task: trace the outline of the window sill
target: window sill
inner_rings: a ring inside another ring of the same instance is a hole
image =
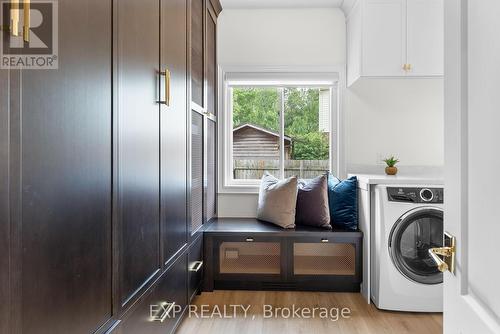
[[[219,193],[222,194],[258,194],[260,185],[258,184],[251,184],[245,185],[239,184],[235,184],[233,185],[224,185],[219,189]]]

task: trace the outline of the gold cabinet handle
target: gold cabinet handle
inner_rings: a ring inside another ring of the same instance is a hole
[[[155,316],[154,315],[153,321],[157,321],[164,322],[171,312],[175,306],[175,302],[169,303],[165,302],[160,304],[161,305],[161,309],[159,313]]]
[[[402,67],[403,70],[408,72],[409,71],[413,70],[412,69],[412,65],[410,64],[404,64]]]
[[[23,38],[25,42],[29,42],[30,40],[30,21],[31,23],[30,14],[30,0],[24,0],[24,4],[23,9],[24,17],[23,36]]]
[[[160,98],[159,104],[163,104],[167,106],[170,106],[171,96],[171,74],[170,70],[166,69],[164,70],[166,71],[161,71],[158,73],[162,76],[165,76],[164,90],[165,98],[166,99],[162,101]]]
[[[195,264],[190,268],[189,267],[189,271],[193,272],[197,272],[202,268],[203,264],[203,262],[201,261],[197,261],[193,263]]]
[[[448,271],[454,272],[454,263],[455,249],[455,245],[448,247],[431,248],[427,251],[436,264],[439,271],[443,272]],[[442,259],[438,256],[444,256],[445,260]]]
[[[166,69],[166,76],[165,93],[166,105],[169,106],[170,106],[171,98],[171,74],[170,70]]]
[[[10,31],[12,36],[19,36],[19,0],[11,0],[10,13]]]

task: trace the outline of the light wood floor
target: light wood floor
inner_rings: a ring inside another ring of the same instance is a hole
[[[290,292],[258,291],[217,291],[212,293],[204,293],[195,299],[191,315],[187,314],[177,333],[184,334],[236,334],[277,333],[281,334],[300,333],[376,334],[414,334],[437,334],[442,333],[442,314],[409,313],[381,311],[372,305],[368,305],[359,293]],[[318,318],[310,319],[304,319],[264,318],[263,305],[272,305],[276,307],[292,307],[292,303],[299,307],[307,307],[348,308],[352,311],[350,318],[340,318],[336,321]],[[218,316],[210,318],[195,318],[194,307],[198,307],[197,316],[208,316],[216,309],[216,305],[223,312],[223,306],[227,304],[227,315],[232,314],[232,310],[228,305],[251,305],[246,318],[243,311],[239,310],[235,319],[222,319]],[[201,312],[201,305],[210,305],[205,309],[206,313]]]

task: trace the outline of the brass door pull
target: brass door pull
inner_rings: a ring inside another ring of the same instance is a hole
[[[449,234],[445,232],[444,237],[444,247],[432,248],[428,249],[429,254],[436,264],[438,268],[438,270],[442,272],[449,271],[454,274],[455,270],[455,261],[456,245],[456,241],[455,237],[454,237]],[[442,255],[443,259],[440,257]]]
[[[10,9],[11,9],[10,14],[10,31],[12,36],[19,36],[19,0],[11,0],[11,4]]]
[[[167,106],[170,106],[171,98],[171,74],[170,70],[166,69],[164,70],[166,71],[160,71],[159,73],[161,76],[165,76],[164,91],[165,96],[165,100],[161,100],[157,103],[163,104]]]
[[[23,38],[25,42],[29,42],[30,40],[30,21],[31,23],[30,16],[30,0],[24,0],[23,10],[24,16],[23,34]]]
[[[437,265],[439,270],[442,272],[449,270],[449,267],[447,263],[441,259],[438,255],[440,255],[446,258],[452,256],[455,250],[450,247],[442,247],[440,248],[430,248],[428,251],[430,255],[434,261]]]

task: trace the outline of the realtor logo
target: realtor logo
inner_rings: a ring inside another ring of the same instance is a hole
[[[0,66],[1,69],[58,69],[58,5],[57,0],[19,0],[1,1],[1,2],[1,11],[0,15],[2,31],[1,35]]]

